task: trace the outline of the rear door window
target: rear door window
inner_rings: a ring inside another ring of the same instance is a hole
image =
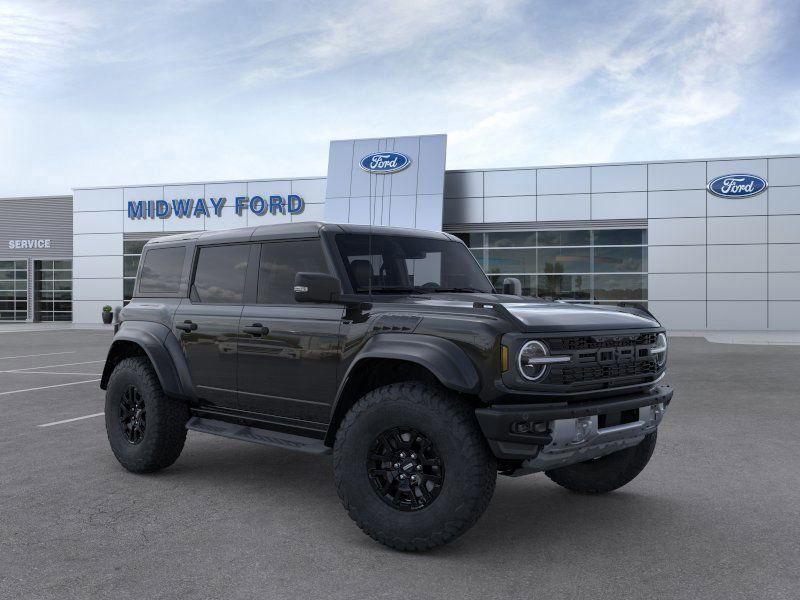
[[[250,248],[250,244],[237,244],[233,245],[200,247],[192,289],[192,299],[203,303],[218,304],[242,304]]]
[[[186,250],[184,246],[164,248],[151,248],[145,253],[139,278],[139,293],[144,295],[149,294],[165,295],[178,293],[185,258]]]

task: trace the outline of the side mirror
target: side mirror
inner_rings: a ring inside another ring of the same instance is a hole
[[[522,295],[522,286],[521,281],[517,278],[512,277],[508,277],[503,280],[502,285],[502,293],[505,295],[515,295],[519,296]]]
[[[342,292],[341,281],[336,277],[328,274],[307,272],[298,272],[295,277],[294,290],[294,295],[296,302],[332,303],[339,301]]]

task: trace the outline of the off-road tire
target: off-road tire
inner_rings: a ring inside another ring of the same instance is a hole
[[[144,357],[125,358],[118,363],[112,372],[106,392],[105,411],[106,430],[113,453],[122,466],[133,473],[149,473],[168,467],[176,461],[182,451],[187,433],[185,425],[189,417],[188,406],[165,395],[155,372],[148,359]],[[146,422],[141,440],[136,444],[129,442],[125,435],[120,419],[122,396],[131,386],[135,387],[144,401]]]
[[[547,471],[545,473],[550,479],[559,485],[571,491],[586,494],[600,494],[609,492],[624,486],[635,478],[647,465],[653,453],[657,438],[657,431],[645,436],[644,440],[637,445],[596,459]]]
[[[497,473],[495,460],[480,430],[473,411],[467,403],[446,390],[419,382],[404,382],[389,385],[373,390],[357,401],[344,418],[337,432],[333,453],[335,482],[337,491],[349,515],[366,534],[381,543],[399,550],[410,551],[426,550],[451,542],[471,527],[486,509],[494,491]],[[368,476],[367,459],[370,446],[380,433],[395,427],[412,427],[434,443],[444,465],[444,476],[439,494],[430,504],[415,512],[404,512],[384,502],[373,488]]]

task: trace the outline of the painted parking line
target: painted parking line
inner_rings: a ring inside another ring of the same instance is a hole
[[[94,379],[88,380],[52,385],[25,389],[0,392],[0,396],[35,391],[41,390],[75,385],[89,383],[95,383],[100,381],[100,379]]]
[[[37,369],[41,369],[54,368],[66,366],[72,366],[89,364],[104,363],[105,361],[104,359],[102,360],[88,361],[71,363],[67,363],[51,365],[44,365],[0,371],[0,373],[15,373],[22,372],[33,371]]]
[[[64,372],[42,371],[0,371],[0,373],[16,374],[23,375],[75,375],[95,377],[99,377],[103,374],[96,373],[76,372]]]
[[[102,416],[104,415],[104,412],[97,413],[78,417],[63,420],[44,424],[38,425],[38,427],[49,427],[57,425],[64,424],[81,420]]]
[[[57,352],[37,354],[26,355],[10,356],[0,357],[0,360],[17,359],[22,358],[26,358],[47,356],[68,354],[72,354],[78,351],[64,351],[62,352]]]

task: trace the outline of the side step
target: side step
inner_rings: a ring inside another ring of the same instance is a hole
[[[322,440],[309,438],[272,430],[260,429],[213,419],[204,418],[194,416],[186,424],[186,429],[212,434],[244,441],[279,447],[292,450],[316,454],[331,454],[331,448],[325,446]]]

